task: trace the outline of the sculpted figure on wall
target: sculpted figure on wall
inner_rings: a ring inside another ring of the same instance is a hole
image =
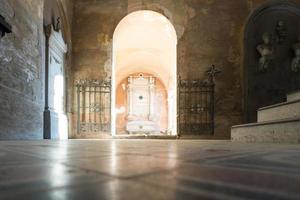
[[[297,72],[299,72],[300,70],[300,36],[299,34],[298,41],[293,45],[292,49],[293,48],[295,55],[295,57],[293,58],[291,67],[292,71]]]
[[[268,68],[270,64],[273,59],[274,52],[274,48],[271,41],[272,40],[272,36],[271,34],[266,32],[267,33],[264,33],[262,37],[263,43],[258,45],[257,48],[257,50],[261,56],[259,60],[259,71],[262,72],[266,71]]]
[[[287,26],[285,21],[281,20],[280,19],[277,23],[276,30],[277,35],[278,43],[281,44],[286,40],[288,34],[287,33]]]

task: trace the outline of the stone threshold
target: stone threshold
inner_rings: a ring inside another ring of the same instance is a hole
[[[198,140],[230,140],[230,138],[227,138],[223,136],[209,135],[183,135],[179,136],[180,139],[187,140],[195,140],[193,139]]]
[[[172,139],[174,140],[179,139],[178,136],[164,135],[155,135],[139,134],[134,134],[132,135],[120,135],[112,136],[112,139]]]
[[[72,139],[97,139],[95,140],[100,139],[158,139],[175,140],[179,139],[184,140],[230,140],[230,138],[226,138],[218,136],[210,135],[183,135],[179,136],[167,135],[159,135],[151,134],[153,135],[141,134],[136,134],[128,135],[128,134],[112,136],[110,135],[103,134],[98,136],[75,137],[69,138]]]

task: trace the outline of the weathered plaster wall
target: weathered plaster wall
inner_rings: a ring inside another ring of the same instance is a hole
[[[24,1],[12,0],[0,0],[0,12],[12,26],[12,33],[0,39],[0,92],[1,96],[0,101],[0,139],[38,139],[42,138],[43,88],[44,87],[43,80],[43,61],[42,57],[43,41],[43,0],[28,0]]]
[[[216,137],[223,138],[229,138],[231,125],[242,123],[243,119],[243,44],[244,28],[251,13],[259,6],[267,0],[162,0],[127,0],[129,1],[117,0],[108,1],[100,0],[74,0],[73,40],[74,48],[73,55],[74,59],[73,65],[74,79],[85,78],[101,79],[110,76],[111,60],[111,52],[113,32],[119,21],[129,13],[136,10],[147,9],[159,12],[168,17],[175,27],[178,37],[178,72],[184,78],[206,78],[205,72],[213,64],[223,71],[216,79]]]
[[[73,81],[80,79],[103,79],[111,76],[112,36],[115,28],[118,23],[127,13],[127,2],[122,0],[116,1],[115,0],[109,1],[100,1],[88,0],[82,1],[74,0],[74,9],[72,33],[73,48],[72,59],[72,76]],[[74,102],[76,98],[75,93],[75,88],[71,86],[73,93],[72,121],[73,123],[71,134],[76,134],[76,127],[74,122],[76,122],[76,102]]]

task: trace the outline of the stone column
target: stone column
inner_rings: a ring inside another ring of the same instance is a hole
[[[155,79],[154,77],[150,77],[149,80],[149,93],[150,97],[149,108],[149,119],[150,121],[154,121],[155,117]]]
[[[127,92],[127,96],[128,112],[128,120],[132,119],[132,109],[133,111],[132,106],[133,106],[132,103],[132,78],[131,75],[128,79]]]

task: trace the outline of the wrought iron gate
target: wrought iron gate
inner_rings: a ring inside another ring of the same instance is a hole
[[[92,134],[109,133],[111,129],[111,80],[76,80],[77,98],[77,134]]]
[[[179,135],[203,135],[214,134],[214,85],[213,81],[191,80],[183,80],[179,77],[178,84],[178,127]]]
[[[217,69],[213,64],[210,69],[206,72],[208,76],[208,79],[204,81],[199,79],[195,80],[186,79],[184,80],[179,77],[178,84],[178,127],[179,135],[208,135],[206,134],[214,135],[214,98],[215,78],[217,74],[221,73],[221,70]]]

